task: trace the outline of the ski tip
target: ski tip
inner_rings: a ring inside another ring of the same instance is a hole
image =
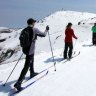
[[[76,52],[75,50],[73,54],[77,53]]]

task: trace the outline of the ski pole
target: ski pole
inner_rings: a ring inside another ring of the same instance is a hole
[[[14,67],[7,79],[5,83],[3,85],[4,87],[12,74],[18,63],[23,55],[24,54],[22,54],[17,62]]]
[[[55,67],[56,63],[54,59],[52,46],[50,37],[49,32],[48,30],[48,34],[50,46],[52,55],[54,66],[54,71],[56,71],[56,65]]]
[[[75,49],[77,42],[77,41],[76,39],[73,49],[74,54],[75,53],[74,49]]]

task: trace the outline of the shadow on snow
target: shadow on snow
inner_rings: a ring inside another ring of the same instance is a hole
[[[63,60],[65,59],[61,57],[57,57],[55,58],[54,56],[54,60],[55,62],[59,62]],[[43,62],[48,63],[49,63],[53,62],[53,58],[51,58],[53,57],[49,58],[45,61]]]

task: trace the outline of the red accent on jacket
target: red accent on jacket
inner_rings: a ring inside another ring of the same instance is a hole
[[[72,37],[76,39],[77,39],[77,38],[74,33],[73,29],[69,28],[68,27],[65,31],[65,42],[73,43]]]

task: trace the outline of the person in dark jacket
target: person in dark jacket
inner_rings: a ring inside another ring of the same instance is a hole
[[[27,48],[23,49],[23,51],[26,55],[26,58],[24,68],[23,68],[19,78],[18,80],[14,85],[14,86],[18,91],[22,90],[21,84],[23,80],[24,79],[27,72],[30,67],[30,78],[31,78],[37,75],[39,73],[34,72],[34,59],[35,45],[37,36],[41,37],[45,37],[46,36],[49,29],[49,28],[47,25],[46,28],[45,32],[41,32],[39,29],[35,28],[34,27],[36,20],[35,20],[31,18],[27,20],[28,27],[27,28],[29,29],[28,33],[29,31],[29,36],[31,37],[29,37],[31,44],[30,42],[30,46]]]
[[[76,39],[77,39],[77,38],[74,33],[73,29],[70,27],[72,27],[72,23],[68,23],[67,27],[66,25],[65,36],[65,44],[64,55],[64,59],[71,59],[72,55],[73,45],[72,37]],[[69,52],[68,52],[68,48],[69,48]],[[68,53],[68,57],[67,55],[67,51]]]

